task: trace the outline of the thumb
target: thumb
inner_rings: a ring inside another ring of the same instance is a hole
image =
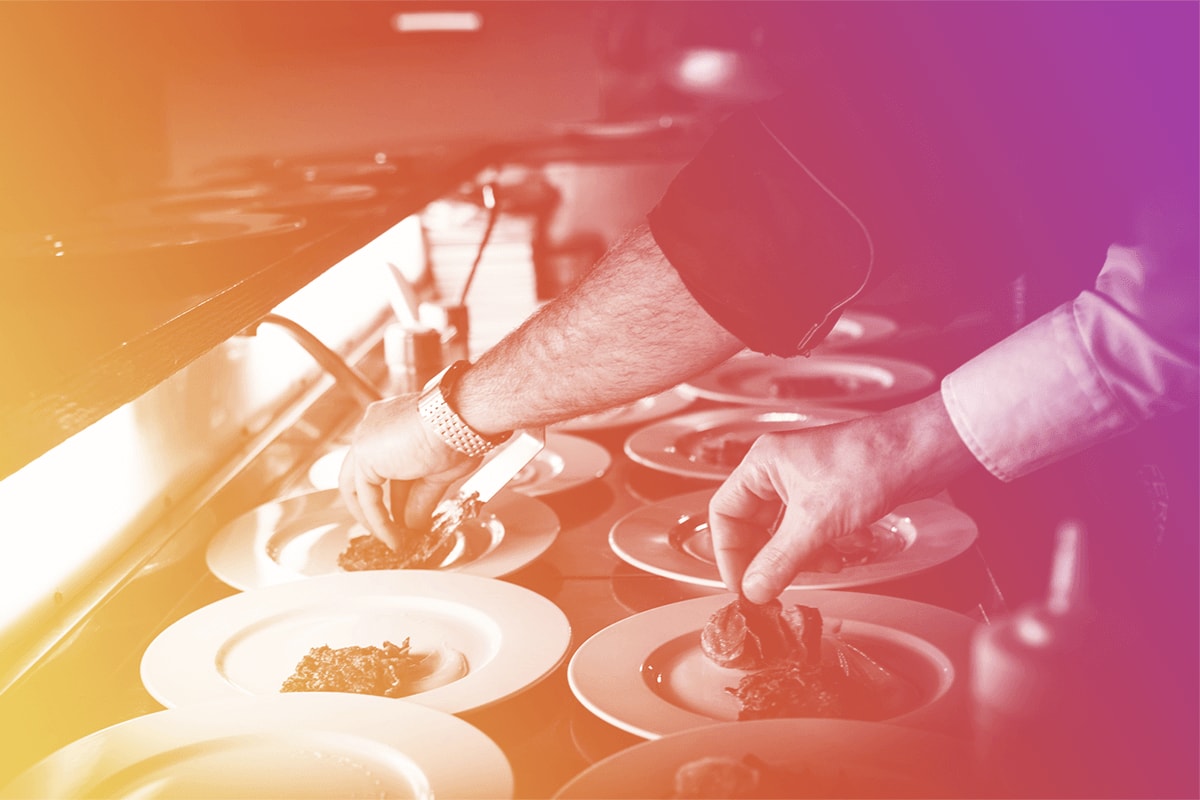
[[[742,591],[751,602],[764,603],[774,599],[786,589],[792,580],[800,571],[803,564],[810,559],[822,543],[806,514],[792,506],[786,506],[781,520],[774,534],[751,560],[742,579]]]

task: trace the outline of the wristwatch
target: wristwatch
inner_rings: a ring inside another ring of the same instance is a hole
[[[424,386],[417,405],[419,415],[439,436],[448,446],[470,457],[482,456],[506,441],[512,435],[511,431],[488,437],[471,428],[458,414],[453,403],[458,380],[471,364],[465,360],[457,360],[437,374]]]

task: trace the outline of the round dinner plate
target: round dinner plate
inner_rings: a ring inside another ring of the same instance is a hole
[[[373,186],[352,184],[303,184],[287,187],[277,187],[262,183],[241,184],[180,190],[102,207],[93,212],[96,217],[105,220],[125,220],[167,215],[203,213],[281,213],[332,204],[362,202],[374,198],[378,192]]]
[[[217,601],[188,614],[161,632],[142,655],[141,677],[146,690],[162,705],[172,707],[245,695],[274,695],[313,647],[380,646],[387,640],[398,645],[409,638],[413,653],[455,651],[465,658],[467,674],[451,682],[408,696],[404,700],[453,714],[488,706],[527,689],[551,672],[564,659],[571,635],[568,619],[554,603],[524,587],[490,578],[433,571],[380,571],[330,575],[243,592]]]
[[[807,408],[801,411],[740,406],[683,414],[648,424],[632,433],[625,441],[624,450],[630,459],[646,467],[684,477],[715,480],[724,480],[742,459],[755,439],[764,433],[821,426],[844,421],[865,415],[862,410],[833,408]]]
[[[669,498],[656,504],[640,507],[618,519],[610,531],[609,540],[612,550],[625,562],[646,572],[686,583],[713,588],[723,587],[713,555],[707,522],[707,507],[714,490],[704,490]],[[900,551],[865,563],[845,566],[838,572],[801,572],[792,580],[791,589],[835,589],[865,586],[910,576],[947,562],[969,549],[977,538],[978,528],[971,517],[952,505],[933,499],[926,499],[902,505],[872,525],[884,535],[897,534],[903,543]]]
[[[580,487],[603,476],[611,465],[611,456],[606,448],[597,443],[579,436],[552,431],[546,433],[545,448],[509,482],[508,487],[518,492],[535,497],[557,493]]]
[[[551,431],[546,434],[546,445],[529,464],[509,482],[508,487],[528,496],[538,497],[576,488],[603,476],[611,465],[611,457],[604,446],[582,437]],[[316,460],[308,472],[309,483],[316,489],[337,488],[338,476],[348,448],[344,446],[333,449]]]
[[[876,313],[853,310],[848,310],[843,312],[825,339],[815,348],[816,352],[854,347],[859,347],[889,338],[898,330],[898,324],[890,318]]]
[[[743,352],[681,386],[681,390],[695,397],[721,402],[789,408],[802,408],[813,405],[833,406],[866,404],[884,401],[905,399],[935,384],[936,376],[932,370],[920,364],[899,359],[861,355],[815,355],[808,357],[797,356],[788,358]]]
[[[604,721],[635,735],[651,739],[689,729],[737,719],[738,701],[724,689],[737,684],[746,672],[717,666],[700,650],[700,632],[712,615],[736,598],[728,593],[681,601],[644,611],[619,621],[594,634],[577,649],[568,666],[568,683],[581,704]],[[970,639],[977,625],[969,618],[946,609],[899,598],[854,592],[788,589],[779,598],[784,605],[801,604],[819,609],[827,632],[841,623],[840,636],[913,685],[913,699],[884,721],[942,730],[962,723]]]
[[[167,214],[151,219],[142,218],[115,223],[99,223],[83,224],[61,231],[0,236],[0,252],[15,258],[58,258],[110,256],[172,248],[197,247],[209,244],[225,243],[245,238],[273,236],[300,230],[306,224],[303,217],[269,213],[208,212],[185,214]]]
[[[482,732],[457,717],[418,705],[362,695],[314,693],[247,698],[155,712],[113,725],[66,745],[20,774],[0,792],[0,797],[108,797],[151,798],[182,797],[237,800],[252,798],[396,797],[429,800],[435,797],[494,798],[513,796],[513,772],[501,749]]]
[[[558,423],[552,427],[562,431],[577,431],[600,430],[639,424],[681,411],[693,402],[693,398],[676,388],[640,399],[633,402],[602,411],[584,415]]]
[[[777,791],[751,795],[766,797],[964,797],[969,784],[969,751],[959,738],[903,726],[839,719],[771,719],[709,725],[636,744],[590,766],[562,787],[554,797],[566,800],[702,796],[676,794],[675,777],[681,767],[699,759],[755,759],[765,766],[765,777]]]
[[[210,541],[206,551],[207,566],[218,579],[234,588],[246,590],[330,574],[344,573],[336,561],[351,539],[368,533],[347,511],[336,488],[297,495],[263,504],[226,524]],[[529,564],[548,549],[559,533],[560,523],[554,511],[540,501],[506,489],[484,505],[480,515],[487,523],[474,530],[470,545],[455,549],[439,569],[489,577],[503,577]]]

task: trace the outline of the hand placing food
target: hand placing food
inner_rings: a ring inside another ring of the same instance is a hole
[[[709,521],[717,567],[726,586],[761,604],[777,596],[833,542],[873,523],[899,504],[933,495],[976,462],[951,423],[940,396],[936,394],[887,412],[828,426],[763,434],[714,495],[709,506]]]
[[[417,410],[417,394],[385,399],[371,404],[357,428],[339,476],[339,489],[348,509],[357,521],[394,549],[399,549],[409,531],[427,531],[434,509],[450,484],[463,477],[479,464],[480,459],[468,457],[448,446],[422,422]]]

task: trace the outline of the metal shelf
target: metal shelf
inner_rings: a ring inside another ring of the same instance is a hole
[[[8,263],[0,277],[0,332],[5,343],[0,352],[0,455],[0,480],[97,420],[139,396],[221,342],[254,324],[281,302],[360,247],[482,169],[492,157],[488,149],[478,145],[425,157],[380,193],[381,201],[355,209],[308,217],[306,226],[287,235],[204,249],[175,248],[133,259],[122,257],[71,263]]]

